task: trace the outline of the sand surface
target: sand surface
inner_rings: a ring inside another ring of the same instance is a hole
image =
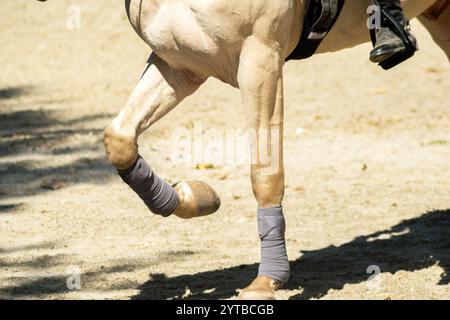
[[[251,281],[257,272],[260,249],[255,216],[256,204],[251,191],[248,166],[244,163],[216,163],[211,168],[196,165],[206,163],[207,158],[180,164],[174,161],[173,133],[182,128],[193,134],[194,128],[215,129],[224,134],[226,130],[243,128],[244,121],[239,91],[213,79],[140,138],[141,153],[159,174],[171,181],[200,180],[210,183],[222,197],[222,207],[217,214],[197,220],[184,221],[174,217],[164,219],[151,215],[141,202],[120,180],[105,158],[101,131],[120,110],[141,74],[150,51],[130,27],[121,0],[61,0],[44,3],[26,0],[2,0],[0,7],[0,298],[65,299],[228,299]],[[288,250],[292,265],[292,279],[278,295],[279,299],[446,299],[450,297],[450,67],[445,55],[433,42],[425,29],[416,22],[412,24],[422,48],[416,57],[391,72],[385,72],[368,62],[369,44],[337,53],[316,56],[306,61],[288,63],[285,68],[286,104],[286,123],[285,142],[287,182],[285,205]],[[81,30],[68,30],[66,24],[73,3],[82,8]],[[80,273],[81,290],[68,290],[67,279]],[[369,270],[380,270],[380,276],[371,281]]]

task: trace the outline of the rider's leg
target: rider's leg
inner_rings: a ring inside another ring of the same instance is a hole
[[[405,45],[402,39],[382,20],[381,27],[376,29],[375,35],[376,37],[376,42],[373,49],[370,54],[370,60],[375,63],[379,63],[384,61],[396,54],[404,50],[405,50]],[[371,0],[372,4],[376,5],[385,10],[395,18],[399,24],[405,28],[407,27],[408,23],[407,19],[405,17],[399,0]],[[416,43],[414,36],[408,32],[411,42]]]

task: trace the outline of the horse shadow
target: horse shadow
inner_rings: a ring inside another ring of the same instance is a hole
[[[32,196],[60,189],[75,183],[89,182],[102,183],[110,180],[114,176],[112,167],[108,164],[103,152],[102,134],[103,130],[101,123],[110,120],[112,114],[101,112],[94,112],[90,114],[70,118],[64,117],[57,107],[49,110],[42,109],[41,105],[58,105],[65,101],[48,100],[37,88],[27,86],[19,87],[0,88],[0,158],[1,162],[0,171],[0,200],[16,199],[25,196]],[[42,159],[46,157],[54,158],[58,156],[69,156],[72,162],[62,165],[51,165]],[[22,203],[0,205],[0,213],[11,213],[20,207]],[[84,157],[87,153],[98,154],[98,156]]]
[[[394,274],[400,271],[406,271],[411,272],[428,268],[437,265],[443,269],[438,285],[450,285],[450,210],[443,210],[426,213],[417,218],[406,220],[388,229],[367,235],[358,237],[351,241],[338,246],[331,246],[316,250],[303,252],[301,258],[291,262],[291,278],[285,289],[289,290],[302,289],[301,293],[291,298],[304,300],[323,297],[330,289],[339,290],[346,285],[366,282],[370,276],[367,271],[369,266],[378,266],[382,273]],[[233,267],[221,270],[216,270],[189,275],[184,275],[170,278],[160,274],[150,274],[151,279],[140,287],[140,292],[132,299],[181,299],[187,287],[192,293],[188,299],[200,300],[205,299],[227,299],[236,295],[236,288],[244,288],[257,272],[258,264]]]

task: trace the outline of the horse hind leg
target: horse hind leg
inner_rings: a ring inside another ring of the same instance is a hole
[[[433,39],[436,43],[445,53],[450,62],[450,6],[447,4],[442,13],[441,11],[437,17],[433,10],[433,6],[424,14],[419,17],[419,20],[430,33]],[[448,2],[450,0],[444,0]],[[440,5],[437,2],[436,5]]]
[[[220,205],[220,201],[214,190],[206,184],[199,182],[182,182],[173,187],[156,175],[145,160],[138,154],[138,136],[154,124],[173,109],[185,98],[195,92],[204,81],[196,76],[189,73],[174,70],[156,55],[152,55],[147,69],[121,112],[105,130],[104,135],[105,148],[109,160],[117,168],[122,180],[132,188],[141,198],[147,206],[153,213],[166,217],[172,214],[185,219],[208,215],[217,211]]]

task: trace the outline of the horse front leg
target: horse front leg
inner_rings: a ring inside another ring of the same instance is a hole
[[[174,70],[154,54],[150,58],[148,67],[127,102],[125,107],[105,130],[104,135],[105,148],[109,160],[117,169],[123,181],[135,191],[153,213],[166,217],[173,215],[186,219],[211,214],[218,210],[221,202],[214,190],[207,185],[199,182],[183,182],[173,186],[169,185],[154,172],[146,161],[139,155],[138,146],[138,136],[176,107],[184,98],[194,93],[204,80],[188,72]]]
[[[249,133],[252,158],[251,175],[253,191],[258,205],[257,214],[259,235],[261,240],[261,259],[258,276],[249,287],[241,291],[239,298],[244,299],[274,299],[276,290],[288,280],[290,271],[285,242],[285,222],[282,207],[282,202],[284,194],[283,134],[283,88],[282,69],[284,62],[280,53],[276,48],[276,44],[270,45],[264,44],[254,37],[245,42],[241,56],[238,79],[244,105]]]

